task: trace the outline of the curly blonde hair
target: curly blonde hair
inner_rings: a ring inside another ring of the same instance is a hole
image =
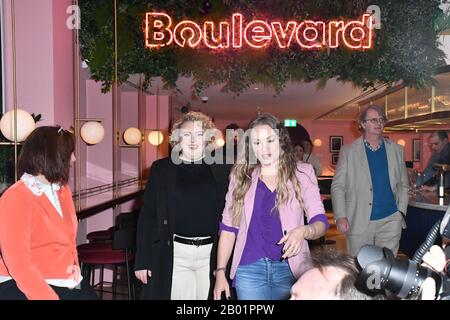
[[[196,112],[192,111],[180,117],[180,119],[173,123],[171,130],[170,139],[170,144],[172,148],[180,143],[180,138],[173,134],[182,128],[181,127],[188,122],[202,122],[202,127],[206,132],[206,130],[217,129],[211,117],[201,112]],[[212,141],[208,141],[208,145],[212,143]]]

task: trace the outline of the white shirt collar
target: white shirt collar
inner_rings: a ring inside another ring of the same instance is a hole
[[[39,180],[36,176],[31,175],[27,173],[24,173],[21,178],[20,180],[24,182],[24,183],[30,190],[33,194],[37,196],[41,196],[48,190],[58,191],[61,187],[60,185],[56,183],[50,184],[43,183],[43,182]]]

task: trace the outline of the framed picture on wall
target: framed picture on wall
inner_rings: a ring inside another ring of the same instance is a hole
[[[339,153],[340,150],[343,145],[343,136],[330,136],[330,140],[329,145],[331,154],[332,153]]]
[[[339,154],[338,153],[334,153],[333,152],[331,161],[332,165],[337,165],[339,157]]]
[[[419,139],[413,139],[412,158],[413,162],[420,162],[421,160],[421,140]]]

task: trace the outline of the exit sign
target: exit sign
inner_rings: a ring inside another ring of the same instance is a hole
[[[287,127],[297,127],[297,120],[290,119],[286,119],[285,121],[284,119],[284,126]]]

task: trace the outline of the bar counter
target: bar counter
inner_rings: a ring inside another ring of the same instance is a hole
[[[400,245],[400,250],[410,258],[412,258],[415,252],[425,239],[429,231],[436,222],[443,217],[450,202],[450,195],[446,193],[445,198],[439,198],[436,192],[422,191],[418,191],[410,194],[406,220],[407,228],[403,230]],[[440,242],[439,237],[436,241]]]

